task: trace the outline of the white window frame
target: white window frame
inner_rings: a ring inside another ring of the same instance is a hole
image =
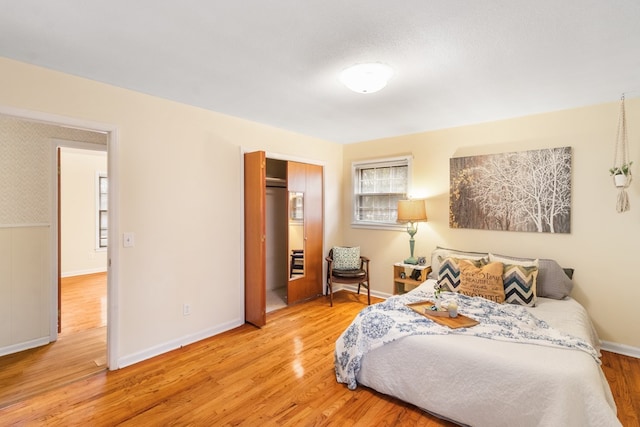
[[[107,179],[107,186],[108,184],[108,176],[106,172],[96,172],[96,223],[95,227],[96,235],[96,251],[108,251],[108,236],[107,239],[107,246],[101,246],[101,223],[100,218],[101,206],[100,202],[101,196],[100,180],[103,178]],[[108,192],[107,190],[107,218],[108,216]],[[107,237],[108,235],[108,225],[107,223]]]
[[[381,229],[404,230],[406,225],[395,222],[373,221],[366,221],[358,219],[357,215],[358,207],[359,185],[359,170],[368,168],[398,166],[407,166],[407,172],[406,193],[403,193],[402,199],[409,198],[411,186],[412,168],[412,162],[413,158],[411,155],[403,156],[377,159],[352,162],[351,172],[352,178],[352,199],[351,203],[352,217],[351,227],[356,228]]]

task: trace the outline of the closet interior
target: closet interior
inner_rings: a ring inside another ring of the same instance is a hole
[[[295,271],[297,275],[303,271],[303,264],[299,263],[289,265],[288,255],[292,234],[295,241],[294,245],[298,249],[302,249],[302,231],[294,224],[294,233],[289,232],[289,218],[287,211],[289,193],[287,187],[286,175],[287,171],[287,161],[266,158],[266,222],[265,226],[266,236],[266,313],[283,307],[287,305],[287,292],[289,276],[286,271]]]

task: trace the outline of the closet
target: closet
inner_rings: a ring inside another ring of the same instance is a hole
[[[286,295],[286,303],[293,304],[322,294],[323,238],[323,166],[277,159],[267,159],[263,151],[244,154],[245,256],[245,320],[257,326],[266,325],[266,295],[276,290],[282,290],[281,295]]]

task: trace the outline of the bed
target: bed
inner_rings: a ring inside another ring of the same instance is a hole
[[[473,327],[450,329],[413,310],[407,305],[428,300],[435,301],[435,285],[442,284],[450,251],[443,256],[432,258],[433,271],[429,279],[407,294],[394,296],[362,310],[336,342],[335,360],[336,378],[352,389],[362,385],[413,404],[441,418],[468,426],[621,426],[616,416],[616,408],[609,386],[600,367],[598,338],[585,309],[567,294],[573,284],[562,290],[548,280],[559,280],[557,272],[544,271],[551,264],[534,260],[539,269],[534,273],[533,298],[528,304],[497,303],[481,297],[464,295],[460,288],[447,289],[439,296],[446,302],[456,301],[460,314],[481,322]],[[510,262],[525,264],[531,260],[509,258]],[[476,258],[484,258],[486,254],[478,254]]]

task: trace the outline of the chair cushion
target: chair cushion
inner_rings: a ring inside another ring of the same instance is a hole
[[[363,277],[367,274],[364,270],[360,269],[333,269],[332,274],[337,277],[350,278],[356,278]]]
[[[355,270],[360,268],[360,247],[333,247],[333,270]]]

